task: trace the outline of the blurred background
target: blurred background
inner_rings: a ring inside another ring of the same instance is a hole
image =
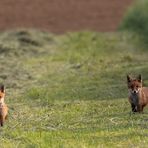
[[[72,0],[32,0],[34,1],[26,0],[0,0],[0,30],[14,29],[19,28],[34,28],[56,33],[61,33],[71,31],[89,30],[94,31],[102,31],[100,32],[109,31],[115,31],[122,19],[124,14],[133,1],[134,0],[121,0],[123,1],[117,0],[78,0],[80,1]]]
[[[127,74],[136,77],[141,73],[144,85],[148,87],[148,0],[0,0],[0,83],[4,84],[6,89],[6,96],[5,101],[9,107],[9,115],[2,129],[0,126],[0,148],[100,148],[112,148],[116,147],[139,148],[148,148],[148,108],[144,107],[144,114],[132,114],[130,105],[128,101]]]

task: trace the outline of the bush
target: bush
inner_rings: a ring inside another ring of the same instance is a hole
[[[140,0],[142,1],[137,1],[129,10],[125,16],[119,28],[121,30],[125,30],[135,33],[146,43],[148,40],[148,1],[146,0]]]

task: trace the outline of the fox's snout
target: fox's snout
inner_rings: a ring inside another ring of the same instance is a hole
[[[136,90],[133,91],[134,95],[135,94],[139,92]]]
[[[140,86],[139,88],[129,88],[129,91],[133,94],[138,94],[140,90]]]

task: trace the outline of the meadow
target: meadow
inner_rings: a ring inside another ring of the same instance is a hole
[[[61,35],[56,35],[41,31],[20,29],[19,30],[9,31],[0,33],[0,82],[4,84],[6,88],[6,96],[5,101],[9,107],[9,116],[4,126],[0,130],[0,147],[4,148],[88,148],[125,147],[144,148],[148,147],[148,107],[144,109],[144,114],[132,114],[130,106],[127,99],[128,93],[126,79],[127,74],[135,75],[142,74],[144,85],[148,87],[148,51],[142,46],[136,45],[133,35],[125,32],[107,33],[98,33],[86,31],[82,32],[68,33]]]

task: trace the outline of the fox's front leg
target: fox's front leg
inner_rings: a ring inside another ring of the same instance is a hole
[[[131,104],[132,112],[137,112],[137,107],[133,104]]]
[[[137,107],[137,111],[140,113],[143,113],[143,106],[142,105],[138,105]]]
[[[3,126],[4,122],[4,119],[2,115],[0,115],[0,126]]]
[[[6,115],[5,118],[6,121],[8,119],[8,115]]]

